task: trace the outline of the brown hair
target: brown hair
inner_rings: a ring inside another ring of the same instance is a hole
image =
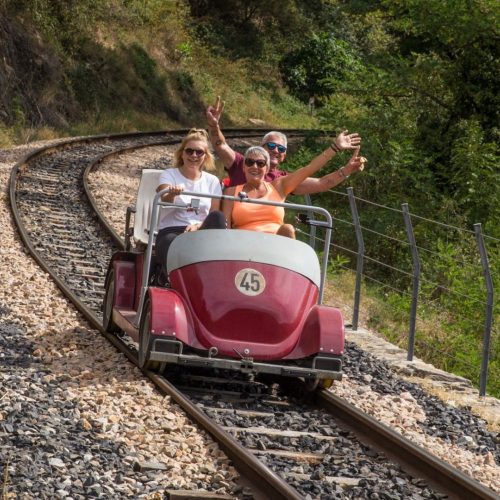
[[[202,169],[204,169],[208,171],[215,170],[215,163],[213,155],[209,148],[209,137],[207,131],[204,129],[200,129],[192,128],[184,138],[177,149],[174,154],[174,167],[178,168],[182,166],[183,162],[182,155],[186,145],[190,141],[194,140],[198,141],[202,141],[206,143],[205,152],[205,159],[202,165]]]

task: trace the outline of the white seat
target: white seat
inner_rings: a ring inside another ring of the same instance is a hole
[[[133,237],[136,243],[141,243],[148,244],[149,230],[151,219],[152,206],[156,190],[159,184],[159,180],[162,170],[152,169],[143,169],[135,205],[136,211],[134,221],[134,228]]]

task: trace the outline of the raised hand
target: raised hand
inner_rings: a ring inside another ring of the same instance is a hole
[[[354,152],[349,161],[345,166],[344,169],[348,171],[349,174],[361,171],[364,169],[365,163],[367,163],[367,159],[363,156],[359,156],[360,147],[359,146],[355,148]]]
[[[217,127],[219,123],[220,118],[222,115],[225,103],[222,101],[218,95],[214,106],[208,106],[206,112],[207,122],[209,127]]]
[[[344,130],[336,137],[334,143],[338,149],[342,150],[353,149],[358,148],[358,152],[361,142],[361,137],[356,133],[348,134],[348,130]]]

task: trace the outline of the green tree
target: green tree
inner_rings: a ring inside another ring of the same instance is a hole
[[[322,100],[335,92],[360,69],[361,63],[351,46],[345,41],[337,38],[330,33],[312,34],[312,36],[301,47],[286,54],[280,62],[280,69],[285,83],[294,95],[306,102],[312,97]]]
[[[278,2],[270,2],[266,0],[188,0],[194,30],[202,41],[208,44],[221,55],[228,55],[239,58],[251,57],[265,64],[279,59],[280,55],[287,47],[295,45],[305,33],[309,33],[312,28],[311,18],[307,14],[308,6],[299,0],[282,0]]]
[[[491,225],[498,217],[495,200],[498,196],[498,150],[495,144],[499,138],[499,95],[500,79],[498,19],[500,13],[495,0],[422,1],[418,0],[355,0],[336,3],[335,19],[342,22],[342,31],[337,34],[361,62],[342,73],[344,66],[334,75],[322,79],[319,72],[309,86],[319,85],[327,93],[329,84],[332,90],[322,113],[326,123],[346,124],[366,137],[363,148],[368,147],[370,158],[384,174],[384,181],[392,190],[384,189],[378,182],[365,187],[373,194],[384,195],[385,200],[405,194],[416,200],[426,190],[435,196],[435,202],[423,205],[429,210],[442,206],[451,207],[444,199],[452,200],[455,210],[464,212],[469,223],[480,221]],[[408,168],[400,168],[401,182],[387,182],[387,172],[397,172],[396,158],[412,160],[411,176],[416,177],[408,184]],[[306,87],[306,70],[298,64],[289,68],[291,84]],[[337,54],[323,50],[322,61],[326,68],[335,65]],[[309,56],[313,61],[321,56],[310,51]]]

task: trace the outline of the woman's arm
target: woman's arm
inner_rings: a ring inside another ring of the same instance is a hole
[[[301,195],[308,193],[308,194],[312,194],[326,191],[340,184],[352,174],[363,170],[366,162],[367,162],[366,158],[359,156],[359,148],[357,148],[346,165],[341,167],[337,170],[326,175],[320,178],[309,177],[302,182],[293,192],[294,194]]]
[[[326,164],[336,153],[331,146],[330,146],[307,165],[285,176],[280,177],[272,181],[273,185],[284,198],[291,193],[306,179],[326,165]]]
[[[283,197],[285,197],[292,192],[296,191],[299,195],[308,192],[318,192],[309,189],[307,183],[311,181],[314,183],[314,179],[307,179],[312,175],[325,166],[338,152],[348,149],[355,149],[353,157],[358,155],[361,139],[357,133],[349,134],[347,130],[344,130],[336,137],[334,142],[324,151],[317,156],[307,165],[286,176],[281,177],[273,181],[274,186]],[[305,181],[306,183],[303,190],[299,194],[300,188],[296,190],[297,187]],[[338,175],[341,176],[344,171],[340,170]]]
[[[175,197],[182,193],[184,189],[184,185],[173,185],[165,183],[166,184],[162,184],[157,187],[156,192],[159,192],[165,189],[170,188],[169,192],[162,195],[161,200],[161,201],[166,202],[172,203],[174,201]]]
[[[234,202],[226,199],[223,202],[222,206],[222,210],[227,222],[227,227],[229,230],[232,226],[232,212],[234,204]],[[234,196],[235,192],[235,187],[229,187],[231,188],[227,188],[224,194],[230,196]]]
[[[211,202],[211,204],[209,212],[215,211],[216,210],[220,210],[221,202],[221,200],[219,199],[212,199]]]

